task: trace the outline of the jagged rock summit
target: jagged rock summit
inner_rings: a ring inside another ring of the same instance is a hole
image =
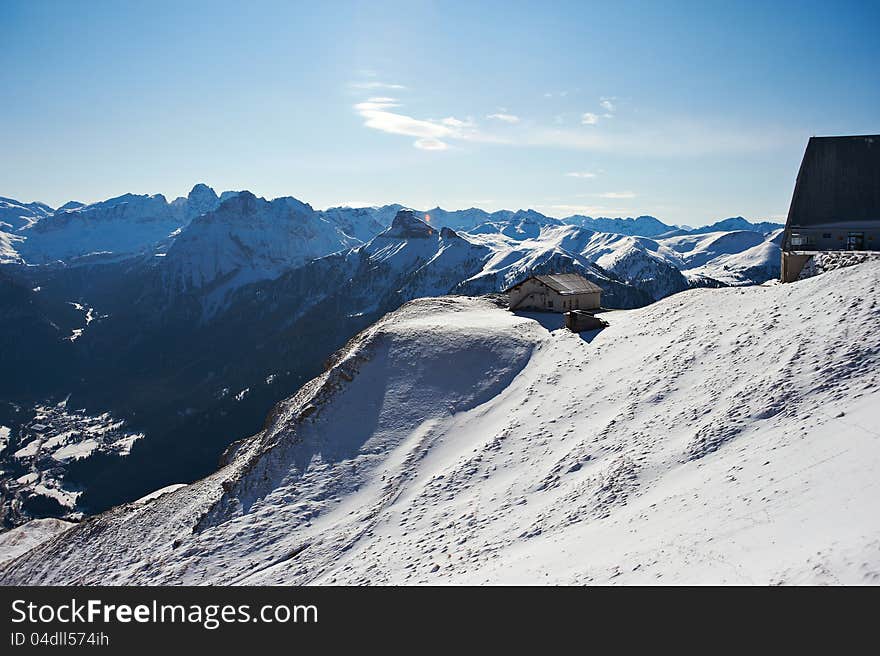
[[[387,238],[426,238],[435,235],[437,231],[425,221],[421,219],[415,210],[409,209],[401,209],[395,216],[390,227],[380,235]]]

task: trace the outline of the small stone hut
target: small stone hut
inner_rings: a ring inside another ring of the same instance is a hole
[[[602,288],[578,274],[569,273],[532,276],[506,290],[509,298],[509,310],[538,310],[563,313],[572,310],[600,310]]]

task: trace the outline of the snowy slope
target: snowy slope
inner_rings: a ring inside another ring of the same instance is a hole
[[[689,288],[690,284],[664,253],[658,243],[646,238],[594,232],[590,230],[566,225],[548,225],[540,228],[532,238],[512,237],[498,233],[488,233],[465,236],[492,249],[492,255],[481,271],[462,283],[460,290],[471,293],[494,291],[504,289],[522,280],[532,272],[575,271],[593,280],[605,290],[605,304],[609,307],[636,307]],[[638,293],[639,298],[626,293],[625,286]],[[493,287],[487,282],[501,280]]]
[[[19,250],[25,260],[32,264],[43,264],[58,260],[67,260],[97,253],[129,254],[140,251],[165,238],[182,225],[182,221],[160,194],[154,196],[127,194],[122,196],[74,210],[59,212],[38,222],[29,228],[19,233],[27,238]]]
[[[347,235],[363,242],[368,241],[391,225],[394,217],[400,209],[404,208],[400,205],[394,204],[378,207],[332,207],[320,212],[321,216],[334,224]]]
[[[363,332],[335,357],[330,370],[273,410],[263,432],[229,450],[229,463],[212,476],[146,503],[124,506],[94,518],[0,568],[3,583],[545,583],[877,583],[880,579],[880,477],[880,346],[879,263],[865,263],[788,285],[687,291],[638,310],[608,313],[609,329],[580,336],[553,327],[558,315],[514,315],[486,300],[455,297],[414,301]]]
[[[0,231],[17,231],[31,226],[43,218],[52,214],[55,210],[41,202],[26,203],[8,198],[0,197]]]
[[[17,234],[0,231],[0,264],[17,263],[22,263],[23,261],[18,251],[25,238]]]
[[[0,533],[0,563],[11,560],[69,528],[74,527],[74,523],[54,518],[46,518],[44,519],[35,519],[25,524],[4,532]]]
[[[759,283],[779,277],[780,268],[781,246],[783,231],[779,229],[765,235],[754,231],[719,232],[688,235],[659,240],[669,261],[689,276],[704,276],[731,285],[738,285]]]
[[[708,278],[727,285],[738,285],[762,283],[777,277],[779,273],[781,230],[765,235],[755,231],[720,232],[689,234],[670,237],[652,238],[605,233],[594,233],[565,226],[555,230],[545,230],[540,237],[544,241],[556,241],[560,247],[576,252],[626,282],[646,291],[655,299],[662,298]]]

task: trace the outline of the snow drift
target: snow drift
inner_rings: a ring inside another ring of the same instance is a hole
[[[558,315],[514,315],[486,299],[454,297],[413,301],[357,336],[335,356],[326,372],[274,409],[261,433],[230,448],[228,463],[212,476],[150,500],[115,508],[51,539],[0,568],[1,582],[37,584],[194,584],[459,583],[880,583],[880,516],[875,510],[880,486],[880,307],[877,300],[880,263],[865,263],[788,285],[686,291],[639,310],[608,312],[609,329],[579,336],[557,328]]]

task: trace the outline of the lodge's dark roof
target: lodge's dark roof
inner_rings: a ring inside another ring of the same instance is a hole
[[[819,226],[841,223],[880,222],[880,135],[865,135],[861,136],[813,137],[809,140],[798,175],[785,228]]]
[[[603,292],[602,288],[578,274],[570,273],[553,274],[530,276],[529,279],[534,278],[560,294],[577,294]],[[512,287],[517,287],[526,281],[523,281]]]

